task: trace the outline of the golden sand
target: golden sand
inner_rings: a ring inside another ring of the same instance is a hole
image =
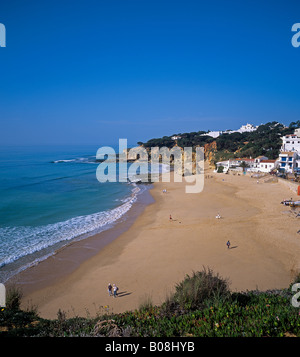
[[[59,309],[67,312],[68,316],[78,316],[96,315],[104,306],[108,306],[110,312],[121,312],[137,308],[149,298],[153,304],[161,304],[177,283],[183,279],[185,275],[209,267],[230,281],[230,290],[235,291],[258,289],[262,290],[287,287],[294,277],[300,270],[299,254],[300,250],[299,218],[294,215],[289,208],[280,204],[283,198],[298,198],[289,189],[278,183],[269,183],[246,176],[228,175],[209,172],[209,179],[205,179],[204,191],[197,194],[186,194],[184,188],[187,183],[155,183],[151,193],[156,202],[149,205],[129,229],[91,258],[84,262],[73,273],[44,288],[24,296],[24,303],[29,300],[38,306],[38,310],[42,317],[56,318]],[[115,298],[109,296],[107,290],[108,283],[115,283],[119,288],[119,296]],[[229,239],[231,243],[231,250],[225,245]],[[222,219],[216,219],[217,214],[221,215]],[[167,193],[163,193],[163,189],[167,189]]]

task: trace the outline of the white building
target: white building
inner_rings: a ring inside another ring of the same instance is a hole
[[[292,135],[287,135],[282,137],[282,145],[280,151],[285,152],[297,152],[298,155],[300,155],[300,137],[299,137],[295,134],[290,134]]]
[[[280,152],[278,161],[279,163],[279,168],[287,173],[292,173],[294,170],[298,165],[297,159],[298,157],[297,152],[293,151],[283,151],[281,152]]]
[[[300,128],[298,128],[294,130],[294,134],[298,137],[300,137]]]
[[[216,163],[217,169],[217,171],[219,167],[223,167],[223,171],[224,173],[228,171],[230,167],[230,160],[225,160],[227,161],[221,161]]]
[[[207,136],[205,135],[210,136],[212,136],[210,137],[216,138],[222,134],[223,134],[223,131],[209,131],[209,132],[205,134],[201,134],[201,136]]]
[[[254,161],[254,168],[259,169],[260,167],[260,162],[263,160],[268,160],[268,157],[264,156],[259,156],[255,158]]]
[[[221,166],[223,167],[223,172],[227,172],[230,169],[236,170],[235,169],[239,170],[243,170],[241,166],[241,165],[244,161],[247,165],[246,171],[248,169],[252,169],[254,166],[254,159],[242,158],[237,158],[235,159],[231,159],[223,161],[218,162],[216,163],[217,169]]]
[[[274,169],[276,164],[276,160],[261,160],[258,165],[257,168],[259,172],[264,172],[268,173]]]
[[[229,134],[239,132],[237,133],[252,132],[256,130],[257,130],[258,126],[253,126],[252,124],[248,124],[248,122],[246,125],[242,125],[240,129],[236,130],[228,130],[225,132]]]
[[[240,129],[239,129],[236,131],[241,133],[245,132],[252,132],[256,130],[257,130],[258,126],[253,126],[252,124],[248,124],[248,122],[246,125],[242,125]]]
[[[280,149],[279,160],[278,158],[279,164],[279,168],[283,171],[287,173],[292,173],[295,171],[299,171],[300,165],[300,128],[294,130],[294,134],[288,135],[282,137],[282,145]]]
[[[248,168],[253,168],[255,163],[255,159],[249,158],[237,158],[236,160],[235,158],[236,165],[239,166],[244,162],[247,164]]]
[[[252,124],[248,124],[248,122],[246,125],[242,125],[240,129],[236,130],[215,131],[209,131],[209,132],[205,134],[201,134],[201,136],[205,136],[206,135],[210,136],[214,138],[216,138],[221,135],[226,133],[229,134],[237,132],[241,133],[246,132],[251,132],[257,130],[258,126],[253,126]]]
[[[223,167],[223,172],[227,172],[229,169],[242,171],[243,170],[241,166],[241,165],[244,161],[247,165],[248,166],[244,169],[247,171],[258,172],[264,172],[268,173],[275,168],[277,164],[277,160],[270,160],[266,157],[264,156],[260,156],[254,159],[242,158],[231,159],[223,161],[218,162],[216,163],[217,169],[221,166]]]

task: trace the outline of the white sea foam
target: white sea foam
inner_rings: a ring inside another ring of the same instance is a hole
[[[81,157],[70,159],[59,159],[51,162],[56,164],[59,163],[68,163],[72,162],[79,163],[97,163],[96,161],[96,157],[95,156],[91,156],[87,157]]]
[[[134,184],[131,195],[125,199],[121,205],[113,209],[88,215],[75,217],[64,221],[37,227],[30,227],[26,226],[16,227],[8,227],[0,228],[1,245],[0,248],[0,268],[23,257],[40,251],[61,242],[67,243],[68,241],[76,239],[77,240],[83,239],[93,234],[109,228],[127,212],[128,212],[137,198],[137,194],[142,190]]]
[[[77,161],[75,159],[72,159],[68,160],[58,160],[52,162],[54,163],[61,163],[72,162]]]

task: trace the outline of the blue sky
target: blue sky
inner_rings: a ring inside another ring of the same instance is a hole
[[[110,145],[115,144],[119,138],[127,138],[130,144],[165,135],[202,130],[235,129],[248,122],[256,125],[275,120],[286,124],[300,119],[300,48],[295,48],[291,45],[292,25],[300,21],[300,1],[262,1],[140,0],[30,1],[0,0],[0,22],[6,26],[6,48],[0,48],[0,144],[85,144]]]

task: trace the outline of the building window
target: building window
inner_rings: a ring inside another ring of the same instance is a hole
[[[286,157],[281,157],[281,161],[285,161],[284,162],[286,161]]]

